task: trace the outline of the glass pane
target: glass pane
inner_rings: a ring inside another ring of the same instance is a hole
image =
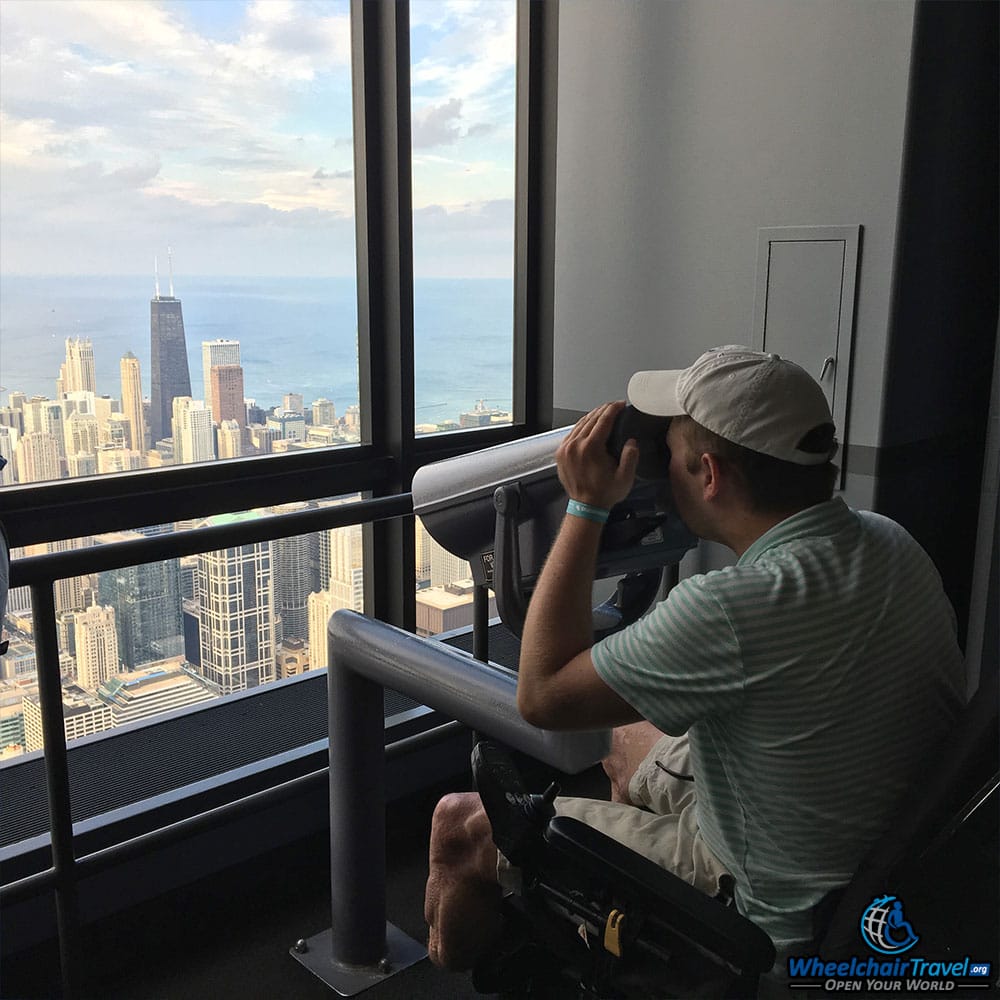
[[[0,477],[4,485],[357,442],[358,391],[350,28],[348,0],[279,3],[238,0],[180,0],[156,4],[33,1],[0,4],[0,119],[3,135],[0,170],[0,455],[14,459]]]
[[[514,0],[455,3],[416,0],[411,5],[411,73],[414,278],[415,420],[418,434],[511,422],[513,321],[516,6]]]
[[[429,636],[472,625],[474,598],[472,571],[469,562],[452,554],[432,538],[418,516],[415,520],[416,574],[416,630],[418,635]],[[492,619],[497,615],[495,596],[490,589],[488,617]]]
[[[326,624],[333,611],[344,607],[363,612],[364,589],[362,525],[355,525],[91,574],[55,582],[54,593],[67,737],[73,739],[327,666]],[[10,639],[8,654],[0,659],[0,750],[5,758],[43,747],[35,654],[35,626],[27,587],[11,590],[4,627]],[[282,505],[135,531],[116,532],[17,549],[14,558],[123,541],[145,534],[159,534],[343,504],[357,495]]]

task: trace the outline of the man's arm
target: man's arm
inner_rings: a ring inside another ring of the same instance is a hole
[[[608,686],[597,673],[590,654],[592,644],[591,595],[602,524],[581,517],[566,515],[531,598],[522,638],[518,685],[518,708],[524,718],[536,726],[552,729],[586,729],[635,722],[643,717]],[[558,448],[556,459],[561,481],[570,499],[608,510],[627,496],[634,480],[639,451],[634,440],[627,443],[617,464],[605,448],[615,418],[624,403],[605,403],[580,420]]]

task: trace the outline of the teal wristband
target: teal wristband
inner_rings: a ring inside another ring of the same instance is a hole
[[[598,523],[603,524],[607,522],[610,514],[609,510],[570,499],[567,505],[566,512],[571,515],[583,518]]]

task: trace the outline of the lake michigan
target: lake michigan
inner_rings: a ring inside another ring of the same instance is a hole
[[[353,278],[270,278],[176,277],[173,292],[181,300],[193,397],[203,399],[201,342],[220,338],[240,341],[246,396],[265,409],[280,404],[285,393],[301,393],[306,406],[321,396],[334,401],[338,415],[357,400],[357,304]],[[144,277],[31,277],[0,275],[0,387],[0,405],[6,405],[8,390],[53,397],[67,337],[90,338],[94,349],[98,393],[121,398],[119,361],[130,350],[140,361],[145,396],[150,394],[150,302],[154,281]],[[513,283],[508,279],[416,279],[414,291],[415,419],[418,424],[453,420],[484,398],[488,407],[511,408]],[[169,294],[169,281],[161,276],[160,294]]]

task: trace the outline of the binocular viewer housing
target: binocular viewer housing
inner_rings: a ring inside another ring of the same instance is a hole
[[[415,511],[432,537],[448,551],[470,562],[474,584],[493,588],[501,621],[517,636],[521,635],[530,595],[562,521],[568,499],[558,477],[555,453],[570,428],[562,428],[422,467],[414,476],[412,490]],[[613,508],[602,534],[595,576],[597,580],[624,575],[613,598],[594,611],[594,630],[599,638],[635,621],[655,599],[664,567],[677,563],[697,542],[674,510],[669,491],[669,457],[665,437],[669,418],[650,418],[627,406],[620,414],[607,445],[616,458],[627,440],[636,437],[641,451],[636,484],[627,498]]]

